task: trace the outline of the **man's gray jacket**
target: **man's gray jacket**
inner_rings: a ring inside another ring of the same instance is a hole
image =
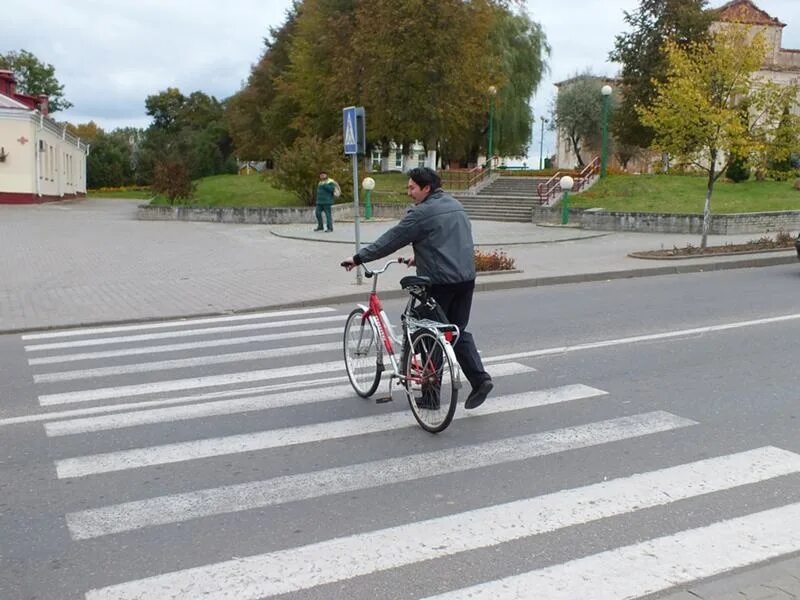
[[[359,251],[354,260],[357,264],[373,261],[391,254],[409,244],[413,244],[414,256],[418,275],[429,277],[434,284],[451,284],[474,280],[476,276],[474,257],[474,246],[470,222],[462,204],[441,189],[436,189],[422,202],[411,207],[402,220],[373,243]]]

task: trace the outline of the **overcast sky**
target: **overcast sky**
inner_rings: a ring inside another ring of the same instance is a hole
[[[128,125],[145,127],[150,123],[143,106],[146,96],[174,86],[186,93],[199,90],[223,100],[240,89],[261,53],[269,26],[281,26],[291,0],[35,0],[2,0],[4,18],[0,20],[0,53],[24,48],[56,68],[56,76],[64,86],[65,97],[76,106],[55,116],[79,124],[93,120],[106,130]],[[537,123],[529,155],[538,162],[540,114],[547,116],[554,90],[552,83],[589,68],[598,75],[615,75],[619,67],[606,61],[616,34],[624,31],[623,10],[635,11],[639,0],[527,0],[527,10],[543,27],[551,46],[550,69],[533,102]],[[757,6],[787,24],[783,37],[783,47],[800,49],[800,0],[756,0]],[[552,152],[552,136],[545,135],[545,156]],[[712,0],[711,6],[721,6],[725,0]]]

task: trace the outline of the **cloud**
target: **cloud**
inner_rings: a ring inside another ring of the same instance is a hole
[[[147,96],[175,86],[185,93],[199,90],[223,100],[239,90],[263,51],[269,28],[282,25],[292,0],[229,0],[225,2],[202,0],[3,0],[4,19],[0,20],[0,52],[26,48],[41,60],[55,66],[56,74],[74,108],[58,114],[58,118],[78,122],[93,120],[107,129],[123,126],[145,126],[149,121],[143,105]],[[554,93],[553,83],[588,68],[598,75],[615,75],[619,67],[607,61],[616,34],[626,30],[622,12],[636,10],[639,0],[572,0],[558,3],[551,0],[527,0],[527,10],[542,25],[552,49],[549,72],[532,102],[537,123],[531,150],[538,161],[539,115],[549,116],[549,106]],[[755,0],[759,7],[788,24],[784,31],[784,47],[800,49],[800,0]],[[548,131],[545,154],[553,151],[552,135]],[[720,6],[725,0],[714,0],[712,6]]]

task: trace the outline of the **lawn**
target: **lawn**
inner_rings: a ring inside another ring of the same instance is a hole
[[[179,201],[184,205],[208,207],[276,207],[303,206],[293,193],[273,187],[268,179],[258,174],[250,175],[220,175],[203,178],[197,181],[195,194],[189,202]],[[405,192],[408,179],[404,174],[396,173],[370,175],[377,181],[372,196],[372,202],[409,202]],[[152,203],[158,205],[168,204],[167,198],[157,196]],[[343,191],[343,195],[352,198],[352,190],[345,185]],[[364,191],[360,189],[359,193],[362,204],[364,197]]]
[[[707,178],[699,176],[675,175],[610,175],[585,192],[570,196],[570,206],[578,208],[600,207],[609,211],[632,212],[691,213],[702,213],[706,194]],[[711,202],[712,213],[727,213],[758,212],[790,210],[800,210],[800,191],[794,190],[791,181],[749,181],[736,184],[722,180],[715,182]]]
[[[300,201],[290,192],[278,189],[272,186],[269,181],[258,174],[248,175],[219,175],[206,177],[196,181],[196,188],[194,196],[188,201],[175,202],[184,205],[207,207],[240,207],[301,206]],[[161,205],[170,204],[166,198],[159,196],[154,199],[152,204]]]

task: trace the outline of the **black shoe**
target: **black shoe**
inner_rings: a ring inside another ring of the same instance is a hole
[[[323,231],[323,228],[319,227],[312,230],[315,232],[319,231]]]
[[[466,400],[464,405],[465,409],[473,409],[479,407],[486,399],[493,388],[493,383],[491,379],[486,379],[476,388],[474,388]]]
[[[333,228],[329,228],[329,229],[324,230],[327,232],[333,232]]]

